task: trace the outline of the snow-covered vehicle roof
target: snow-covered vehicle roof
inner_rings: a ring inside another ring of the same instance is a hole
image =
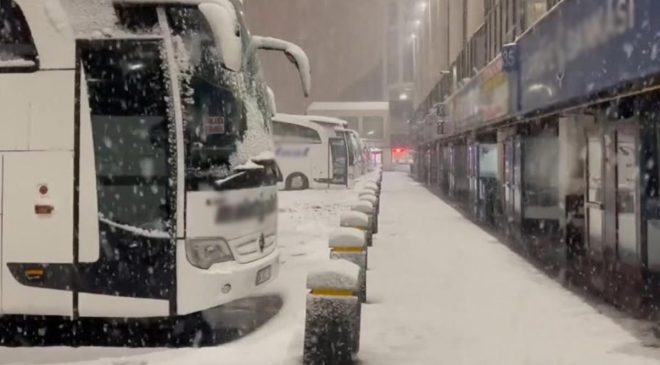
[[[389,102],[372,101],[374,102],[313,102],[309,105],[308,110],[308,114],[316,111],[385,111],[389,110]]]
[[[340,127],[344,127],[348,125],[347,121],[337,118],[323,116],[313,115],[295,115],[293,114],[277,113],[273,119],[273,120],[287,122],[313,122],[322,124],[326,124],[335,125]]]

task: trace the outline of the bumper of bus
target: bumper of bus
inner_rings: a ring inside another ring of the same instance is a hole
[[[209,270],[204,270],[194,267],[188,262],[185,252],[185,244],[181,242],[177,246],[177,315],[184,315],[204,310],[246,297],[253,293],[256,288],[266,285],[278,277],[280,252],[277,248],[271,253],[264,257],[252,262],[241,264],[234,261],[214,265]],[[257,285],[257,273],[270,266],[271,275],[268,280]],[[232,288],[227,291],[228,285]]]

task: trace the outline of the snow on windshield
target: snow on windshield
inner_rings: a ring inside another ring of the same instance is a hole
[[[255,96],[249,96],[245,93],[246,97],[244,98],[247,111],[248,129],[243,141],[238,143],[237,151],[231,160],[232,165],[241,164],[254,157],[264,156],[264,154],[274,150],[274,146],[270,132],[267,128],[267,124],[264,115],[257,102]],[[245,88],[240,91],[244,92]]]

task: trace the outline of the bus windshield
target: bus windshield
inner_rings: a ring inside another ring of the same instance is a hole
[[[213,181],[232,175],[231,158],[237,149],[237,145],[243,138],[247,130],[247,117],[246,108],[241,97],[239,75],[222,67],[216,56],[217,52],[210,27],[199,10],[194,7],[178,7],[168,7],[167,14],[171,26],[175,48],[175,57],[181,71],[180,79],[182,96],[186,155],[186,186],[189,191],[213,189]]]

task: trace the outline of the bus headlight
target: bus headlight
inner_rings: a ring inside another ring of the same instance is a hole
[[[225,262],[234,260],[233,256],[229,248],[227,241],[223,239],[202,239],[200,240],[190,240],[186,241],[186,253],[188,261],[194,266],[203,269],[209,269],[213,264]]]

